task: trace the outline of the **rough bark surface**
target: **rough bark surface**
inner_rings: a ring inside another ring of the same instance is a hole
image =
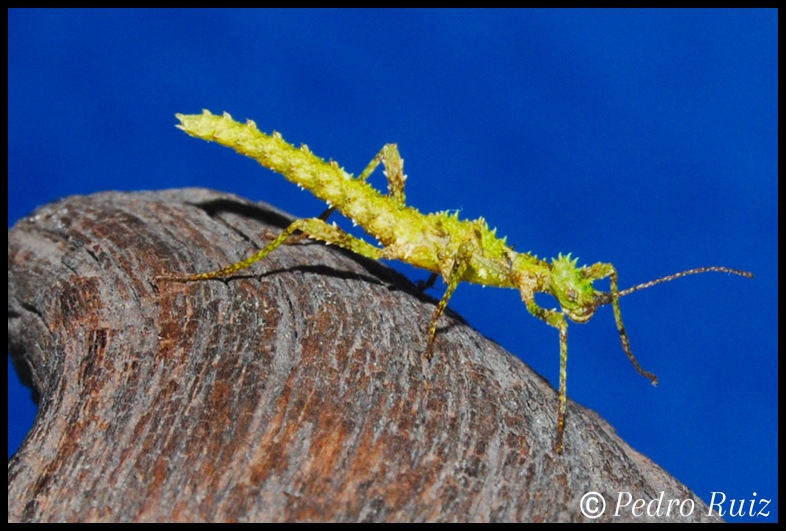
[[[8,518],[18,521],[583,521],[580,500],[589,491],[601,492],[609,505],[599,520],[709,520],[706,506],[679,482],[620,440],[612,428],[594,413],[570,402],[564,456],[553,454],[557,394],[545,380],[449,312],[441,322],[431,363],[420,358],[434,301],[383,265],[310,241],[283,246],[249,270],[228,280],[187,283],[153,282],[157,273],[209,271],[234,262],[266,243],[265,232],[282,230],[290,218],[270,207],[207,190],[189,189],[149,193],[108,193],[68,198],[41,208],[8,232],[8,344],[16,367],[39,399],[39,413],[31,432],[8,465]],[[613,519],[610,508],[620,490],[648,499],[677,498],[695,503],[691,516],[632,517],[629,511]]]

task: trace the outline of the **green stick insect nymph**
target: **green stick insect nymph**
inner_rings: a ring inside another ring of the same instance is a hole
[[[265,247],[249,258],[216,271],[189,275],[161,275],[156,279],[167,281],[195,281],[227,277],[259,261],[300,231],[310,238],[338,246],[372,259],[396,259],[430,271],[432,275],[428,285],[439,275],[448,287],[432,314],[423,354],[430,359],[433,353],[438,321],[458,284],[462,282],[517,289],[528,311],[537,318],[558,329],[560,338],[560,385],[555,452],[562,453],[566,410],[567,319],[580,323],[587,322],[599,306],[611,304],[624,351],[640,374],[656,384],[656,375],[644,370],[633,355],[621,315],[619,298],[639,290],[689,275],[714,271],[752,278],[752,273],[724,267],[704,267],[674,274],[620,291],[616,269],[608,262],[579,267],[576,259],[561,255],[549,261],[528,253],[515,252],[483,219],[463,220],[448,211],[425,214],[405,204],[403,161],[395,144],[387,144],[356,179],[332,161],[327,162],[315,155],[304,145],[299,148],[288,143],[277,133],[268,135],[258,130],[254,122],[238,123],[227,114],[218,116],[205,111],[200,115],[176,115],[182,123],[177,126],[190,135],[227,146],[255,160],[326,202],[330,208],[319,217],[296,220]],[[351,220],[381,243],[378,247],[345,232],[325,219],[335,210]],[[365,182],[380,163],[384,165],[389,193],[383,194]],[[535,293],[548,293],[557,299],[561,309],[545,309],[535,302]],[[593,287],[594,281],[606,278],[610,280],[610,292],[602,292]]]

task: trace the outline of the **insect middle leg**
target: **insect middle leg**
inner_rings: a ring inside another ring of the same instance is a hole
[[[417,281],[416,285],[417,289],[421,292],[425,292],[425,291],[433,286],[439,276],[438,273],[432,273],[427,280],[423,281]]]
[[[437,328],[437,324],[440,317],[444,312],[450,298],[463,277],[469,264],[474,251],[473,245],[469,242],[464,242],[459,248],[448,274],[445,276],[443,273],[443,279],[448,286],[436,308],[431,319],[427,339],[426,349],[424,353],[425,357],[430,360],[433,353],[433,344],[435,339]],[[433,274],[431,278],[435,278]]]

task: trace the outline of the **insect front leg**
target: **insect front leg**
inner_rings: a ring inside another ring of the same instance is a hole
[[[293,222],[275,239],[262,249],[250,257],[244,260],[215,271],[191,275],[165,275],[157,276],[156,280],[179,281],[183,282],[223,278],[249,267],[269,254],[288,239],[295,232],[300,230],[310,238],[339,246],[373,259],[380,259],[383,251],[358,238],[351,236],[334,225],[330,225],[318,218],[305,218]]]
[[[555,444],[555,452],[560,455],[563,450],[563,440],[565,424],[567,393],[566,387],[567,373],[567,320],[563,314],[554,310],[547,310],[537,305],[533,296],[522,293],[522,297],[526,305],[527,310],[534,316],[559,330],[560,340],[560,375],[559,398],[557,428],[557,432]]]
[[[598,279],[609,277],[610,283],[610,289],[611,303],[623,350],[634,366],[638,373],[650,380],[653,385],[657,385],[658,379],[656,375],[642,368],[632,352],[628,335],[622,320],[619,302],[618,276],[616,270],[612,264],[602,263],[597,263],[585,268],[585,275],[589,278]]]

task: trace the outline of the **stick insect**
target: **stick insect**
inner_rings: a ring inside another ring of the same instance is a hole
[[[245,260],[212,272],[186,275],[163,275],[155,278],[165,281],[195,281],[228,277],[261,260],[300,231],[307,237],[335,245],[372,259],[397,259],[432,272],[428,286],[440,275],[447,287],[431,317],[424,352],[427,359],[432,357],[438,322],[456,288],[461,281],[490,286],[517,289],[529,313],[558,330],[560,343],[560,376],[555,453],[562,453],[566,411],[567,318],[576,323],[586,323],[600,306],[611,304],[623,350],[639,374],[657,384],[657,377],[642,368],[633,354],[621,315],[619,299],[633,292],[689,275],[715,271],[753,278],[752,273],[720,266],[703,267],[680,272],[622,290],[618,290],[618,274],[612,263],[600,263],[579,267],[569,254],[547,261],[529,253],[515,252],[483,219],[463,220],[448,211],[425,214],[405,204],[403,161],[395,144],[386,144],[356,179],[332,161],[327,162],[313,154],[305,144],[298,148],[286,142],[279,133],[265,134],[250,119],[244,124],[234,121],[228,113],[218,117],[206,110],[200,115],[176,115],[181,122],[177,127],[192,136],[233,148],[237,152],[250,157],[326,202],[329,208],[321,217],[296,220],[260,251]],[[379,241],[381,247],[374,246],[325,221],[335,209]],[[381,162],[388,182],[388,193],[384,195],[365,182]],[[561,309],[545,309],[535,302],[535,293],[547,293],[556,298]],[[600,291],[593,286],[594,281],[609,278],[610,292]]]

